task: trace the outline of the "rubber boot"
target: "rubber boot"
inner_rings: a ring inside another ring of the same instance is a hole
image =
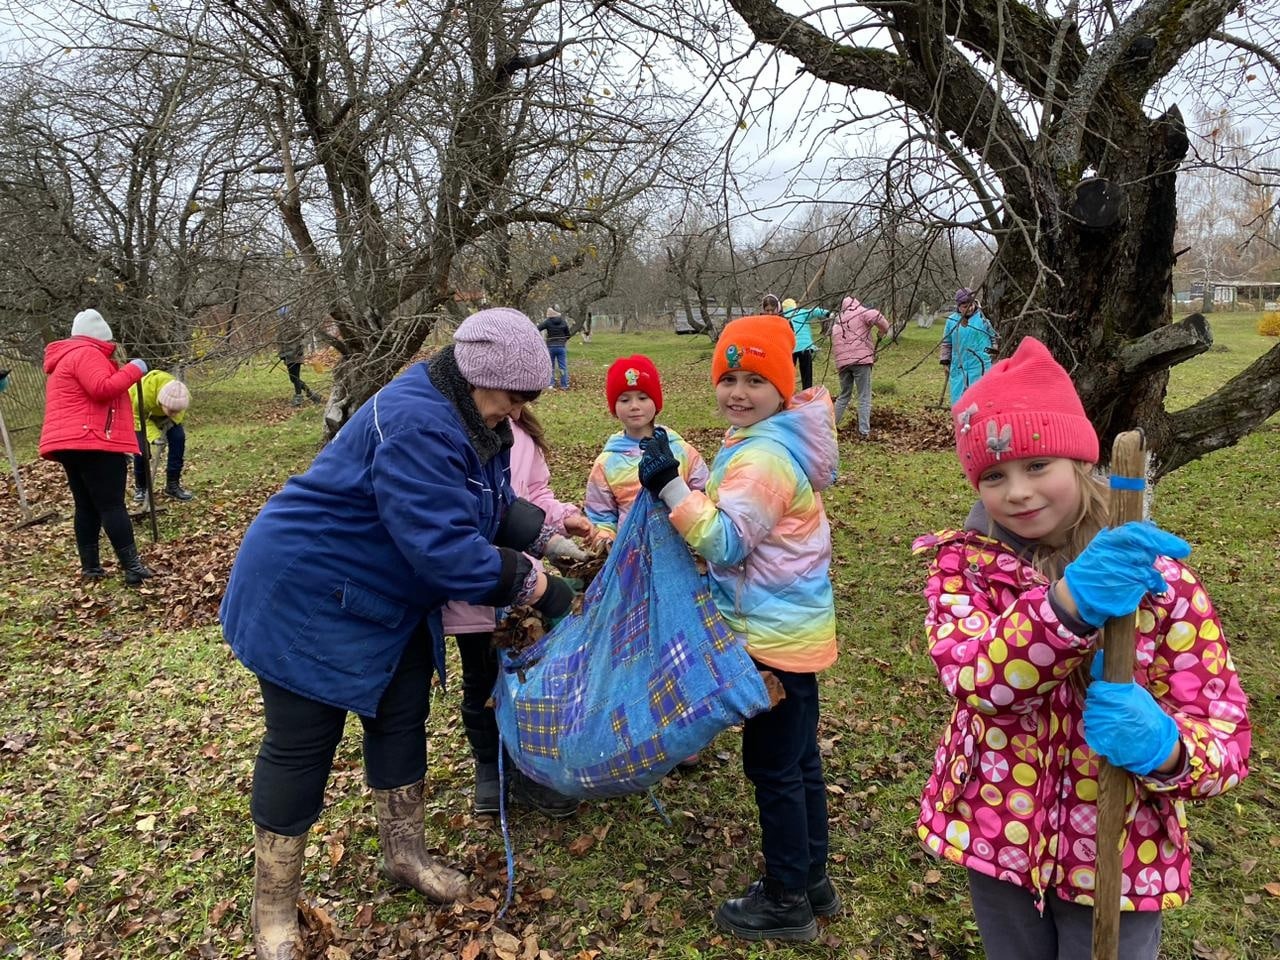
[[[809,941],[817,938],[818,927],[805,889],[785,891],[775,880],[766,878],[751,885],[744,896],[726,901],[716,910],[715,921],[718,928],[744,939],[753,940],[772,939],[794,941]]]
[[[142,563],[137,550],[136,544],[132,544],[117,552],[119,561],[124,574],[124,583],[131,585],[138,585],[145,579],[153,577],[154,573]]]
[[[326,401],[323,396],[308,388],[307,392],[309,400],[314,404],[322,404]]]
[[[444,865],[427,854],[423,834],[424,825],[423,808],[424,782],[420,781],[406,786],[387,790],[372,790],[382,852],[384,874],[394,881],[413,888],[431,900],[440,903],[450,903],[469,896],[470,892],[465,874]]]
[[[297,901],[301,890],[301,873],[307,834],[291,837],[276,834],[255,826],[255,872],[252,920],[256,960],[303,960],[303,943],[299,926]]]
[[[173,499],[186,502],[194,499],[194,495],[188,490],[182,487],[178,479],[169,479],[166,484],[164,491],[167,496]]]

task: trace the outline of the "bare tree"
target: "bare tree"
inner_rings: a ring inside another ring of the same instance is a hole
[[[819,83],[820,108],[837,107],[852,117],[892,118],[927,165],[901,181],[929,198],[934,219],[990,237],[994,260],[982,286],[1008,351],[1024,335],[1038,335],[1071,371],[1107,449],[1117,431],[1143,425],[1165,472],[1239,439],[1280,407],[1280,347],[1272,351],[1215,393],[1185,410],[1167,412],[1163,402],[1169,367],[1207,350],[1212,338],[1202,317],[1170,323],[1177,173],[1189,143],[1179,108],[1150,109],[1169,78],[1189,62],[1225,81],[1233,72],[1276,70],[1274,12],[1224,27],[1234,0],[1128,0],[1050,5],[1015,2],[836,3],[799,17],[770,0],[727,0],[758,47],[725,49],[733,28],[718,0],[707,0],[698,8],[700,33],[688,21],[650,13],[654,28],[672,37],[698,37],[686,49],[711,46],[713,59],[737,69],[738,84],[781,96],[796,80],[780,56],[795,57],[805,75]],[[770,117],[785,128],[774,141],[808,132],[800,124]],[[944,196],[937,171],[945,167],[952,187]],[[1219,56],[1204,53],[1212,37]],[[1228,43],[1237,58],[1221,55]]]

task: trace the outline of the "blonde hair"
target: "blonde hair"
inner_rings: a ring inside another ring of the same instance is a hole
[[[1060,577],[1065,566],[1077,557],[1098,532],[1109,524],[1109,500],[1106,477],[1094,465],[1080,461],[1072,461],[1081,495],[1076,515],[1069,527],[1065,543],[1057,546],[1038,544],[1033,548],[1030,559],[1033,567],[1051,580]]]

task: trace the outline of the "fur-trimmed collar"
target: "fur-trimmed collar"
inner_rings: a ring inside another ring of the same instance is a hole
[[[471,394],[472,387],[461,373],[454,356],[454,346],[450,344],[436,353],[428,362],[428,376],[433,384],[453,405],[458,412],[472,444],[482,464],[487,464],[491,459],[512,446],[513,438],[509,420],[504,418],[496,428],[489,428],[476,406]]]

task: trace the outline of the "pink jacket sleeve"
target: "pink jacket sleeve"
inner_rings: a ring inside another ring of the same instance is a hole
[[[927,604],[926,629],[931,657],[947,692],[966,705],[988,715],[1017,711],[1020,703],[1043,697],[1067,677],[1094,645],[1097,634],[1078,637],[1059,621],[1048,600],[1049,583],[1024,587],[1011,583],[1006,587],[969,577],[968,551],[982,548],[962,541],[943,544],[931,564],[924,594]]]
[[[1193,799],[1216,796],[1245,778],[1251,745],[1251,730],[1246,701],[1216,612],[1202,585],[1188,568],[1174,560],[1162,557],[1157,564],[1171,588],[1154,603],[1154,611],[1144,605],[1139,611],[1139,631],[1145,633],[1144,626],[1159,632],[1144,686],[1177,722],[1186,759],[1181,772],[1168,779],[1152,776],[1138,778],[1148,790]]]
[[[519,425],[518,421],[512,421],[514,440],[510,458],[512,487],[516,494],[542,508],[546,514],[546,521],[554,526],[559,534],[565,535],[564,520],[581,512],[578,506],[560,501],[556,498],[550,486],[550,471],[545,458],[535,442]]]

